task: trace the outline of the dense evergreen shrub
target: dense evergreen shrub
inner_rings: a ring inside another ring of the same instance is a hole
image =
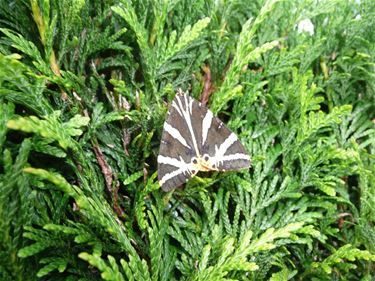
[[[318,0],[248,1],[155,0],[151,1],[107,0],[2,0],[0,4],[0,280],[369,280],[373,280],[375,253],[375,59],[375,1]],[[169,193],[162,192],[157,181],[156,159],[167,108],[178,88],[189,91],[193,97],[207,99],[209,107],[236,132],[252,158],[251,169],[239,172],[199,174],[182,188]]]

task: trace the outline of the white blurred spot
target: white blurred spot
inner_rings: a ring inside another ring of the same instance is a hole
[[[303,19],[305,20],[301,20],[298,24],[298,33],[306,32],[313,36],[314,32],[314,26],[310,19]]]

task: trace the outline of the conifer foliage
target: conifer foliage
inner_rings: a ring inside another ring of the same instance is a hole
[[[129,0],[10,0],[0,2],[0,280],[7,280],[284,280],[374,280],[375,247],[375,1],[247,0],[226,1],[176,0],[133,1]],[[181,189],[167,193],[161,192],[157,179],[156,160],[163,124],[168,106],[178,88],[189,91],[192,96],[203,101],[239,136],[252,158],[251,169],[239,172],[198,174]]]

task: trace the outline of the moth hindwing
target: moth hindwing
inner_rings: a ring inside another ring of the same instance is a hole
[[[236,170],[250,167],[250,158],[245,149],[238,139],[236,135],[225,126],[222,121],[215,117],[211,111],[192,98],[186,93],[179,91],[173,100],[168,111],[168,115],[164,124],[158,159],[158,177],[161,188],[165,191],[169,191],[181,185],[196,174],[199,171],[209,171],[214,170],[221,171]]]

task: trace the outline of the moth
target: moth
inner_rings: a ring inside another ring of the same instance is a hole
[[[158,164],[158,179],[162,190],[169,191],[181,185],[186,182],[200,171],[226,171],[243,169],[250,167],[250,157],[236,135],[224,125],[220,119],[214,116],[212,112],[180,89],[176,94],[168,110],[168,115],[164,124],[159,153],[157,160]]]

